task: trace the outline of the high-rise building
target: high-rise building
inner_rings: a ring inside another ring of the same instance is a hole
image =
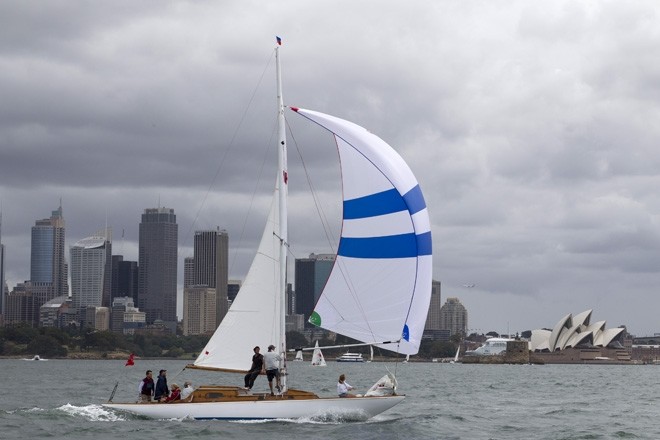
[[[15,324],[24,323],[37,327],[39,320],[39,309],[42,304],[36,305],[36,296],[33,294],[30,280],[25,282],[17,284],[11,292],[7,296],[5,305],[4,318],[5,325],[10,325]]]
[[[6,296],[7,292],[4,290],[6,289],[5,282],[5,248],[2,242],[2,213],[0,210],[0,325],[3,325],[3,320],[5,308]]]
[[[104,228],[94,234],[75,243],[70,249],[71,273],[71,285],[73,304],[74,309],[80,311],[80,322],[85,322],[85,308],[90,307],[109,307],[111,303],[112,254],[111,235],[109,228]]]
[[[441,301],[441,282],[434,280],[432,282],[431,298],[429,308],[425,325],[424,330],[434,330],[441,329],[440,322],[440,312],[442,304]]]
[[[190,335],[205,334],[214,332],[216,328],[216,297],[217,291],[215,288],[204,286],[191,286],[184,288],[183,305],[183,334],[186,336]]]
[[[228,283],[228,290],[227,294],[229,302],[233,302],[238,294],[240,290],[242,284],[242,280],[229,280]]]
[[[309,258],[295,259],[295,313],[304,315],[305,320],[309,319],[315,305],[328,279],[335,260],[335,254],[310,254]]]
[[[32,228],[31,237],[31,256],[30,279],[38,307],[50,300],[63,295],[68,295],[67,268],[65,257],[65,224],[62,213],[61,204],[58,209],[52,212],[51,217],[47,219],[37,220]]]
[[[446,303],[441,307],[440,314],[440,323],[441,329],[450,330],[451,335],[457,334],[461,334],[465,335],[467,331],[468,321],[468,314],[467,310],[460,302],[458,298],[452,297],[446,299]]]
[[[216,230],[196,231],[194,238],[193,272],[192,281],[192,287],[204,286],[216,289],[216,310],[215,317],[217,321],[214,325],[214,329],[219,324],[226,314],[228,310],[228,233],[218,227]]]
[[[112,300],[119,297],[126,297],[137,298],[138,294],[138,263],[135,261],[124,261],[122,255],[112,255]]]
[[[142,215],[139,227],[139,236],[138,307],[141,311],[146,313],[147,324],[151,324],[157,320],[162,320],[171,333],[176,331],[177,318],[176,314],[177,284],[178,227],[174,210],[169,208],[147,208]]]
[[[184,289],[193,285],[194,283],[194,257],[185,257],[184,260],[184,281],[183,285]]]
[[[145,327],[146,317],[144,312],[140,312],[134,305],[133,297],[124,296],[126,297],[117,297],[113,299],[111,314],[110,328],[113,332],[127,334],[135,334],[135,331]]]

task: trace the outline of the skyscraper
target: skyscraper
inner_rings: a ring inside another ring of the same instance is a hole
[[[84,309],[89,306],[100,307],[111,307],[111,289],[112,263],[111,234],[107,227],[92,235],[77,242],[70,248],[71,270],[71,282],[73,307],[81,313],[80,318],[83,323]]]
[[[111,294],[112,300],[119,297],[129,297],[135,299],[138,295],[138,263],[135,261],[124,261],[122,255],[112,255],[112,296]]]
[[[445,329],[450,330],[451,335],[458,334],[466,334],[468,322],[468,315],[467,310],[460,302],[458,298],[454,297],[447,298],[446,303],[441,307],[440,314],[440,323],[441,329]]]
[[[139,241],[138,308],[146,314],[147,323],[151,324],[156,320],[162,320],[174,334],[176,328],[177,318],[176,314],[177,288],[177,265],[178,227],[173,209],[161,207],[159,208],[147,208],[142,215],[139,230]]]
[[[62,295],[68,295],[67,266],[65,259],[65,224],[62,213],[62,205],[58,209],[53,211],[49,219],[37,220],[32,228],[31,237],[31,256],[30,279],[33,293],[35,297],[35,306],[39,307],[48,301]]]
[[[228,233],[218,227],[216,230],[196,231],[194,238],[194,248],[193,267],[192,286],[204,286],[216,289],[215,301],[216,299],[215,327],[219,324],[226,314],[228,309]]]
[[[3,323],[3,319],[5,311],[6,296],[5,287],[5,248],[2,242],[2,213],[0,210],[0,325],[4,324]]]
[[[325,286],[335,261],[335,254],[310,254],[309,258],[295,259],[295,313],[304,315],[306,321],[309,318],[324,286]]]
[[[440,281],[432,280],[432,287],[430,304],[424,329],[427,330],[434,330],[441,329],[440,322],[440,312],[442,304],[441,301],[441,285]]]
[[[204,286],[189,286],[184,289],[183,320],[183,333],[185,336],[192,335],[213,333],[216,328],[216,289]]]

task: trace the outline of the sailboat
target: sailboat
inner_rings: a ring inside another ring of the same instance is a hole
[[[457,348],[457,350],[454,359],[449,362],[451,363],[457,363],[458,361],[460,350],[460,344]]]
[[[322,352],[319,346],[318,341],[316,341],[314,349],[312,356],[311,366],[325,366],[327,365],[322,353]]]
[[[303,354],[302,350],[297,350],[296,353],[294,360],[295,361],[303,361]]]
[[[398,153],[380,138],[361,127],[345,120],[314,111],[290,107],[295,113],[328,130],[334,135],[339,152],[342,173],[343,207],[342,232],[334,265],[309,321],[327,330],[398,353],[413,354],[418,353],[431,295],[432,258],[430,223],[424,198],[414,175]],[[289,388],[287,383],[285,317],[288,179],[284,111],[281,83],[279,48],[275,46],[278,112],[278,165],[272,205],[258,249],[241,289],[225,317],[195,361],[186,368],[239,373],[246,373],[253,347],[273,345],[281,356],[281,394],[253,393],[238,386],[203,385],[194,390],[192,401],[169,404],[105,403],[106,407],[155,418],[236,419],[265,419],[314,417],[339,413],[348,417],[370,418],[391,408],[404,400],[405,396],[396,393],[396,379],[386,375],[377,382],[378,392],[354,398],[322,397],[312,392]],[[383,392],[385,382],[393,386]]]

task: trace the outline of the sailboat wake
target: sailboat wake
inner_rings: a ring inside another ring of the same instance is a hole
[[[110,422],[119,421],[124,421],[127,419],[121,415],[110,410],[105,409],[103,406],[95,405],[78,406],[68,403],[55,409],[71,416],[83,418],[90,421],[106,421]]]

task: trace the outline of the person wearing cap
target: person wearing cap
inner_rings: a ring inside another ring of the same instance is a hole
[[[254,384],[255,379],[259,374],[263,372],[263,355],[259,354],[260,349],[259,346],[255,346],[253,350],[255,354],[253,355],[252,360],[252,364],[249,371],[244,377],[245,387],[246,390],[251,390]]]
[[[269,384],[270,390],[271,395],[274,395],[273,388],[273,378],[276,378],[276,383],[277,391],[280,392],[281,390],[280,381],[279,366],[282,359],[280,355],[275,352],[275,346],[271,344],[268,347],[268,352],[264,354],[264,358],[265,370]]]
[[[168,397],[169,393],[169,389],[167,384],[167,380],[166,376],[167,370],[161,369],[158,377],[156,383],[154,395],[154,400],[159,401]]]

